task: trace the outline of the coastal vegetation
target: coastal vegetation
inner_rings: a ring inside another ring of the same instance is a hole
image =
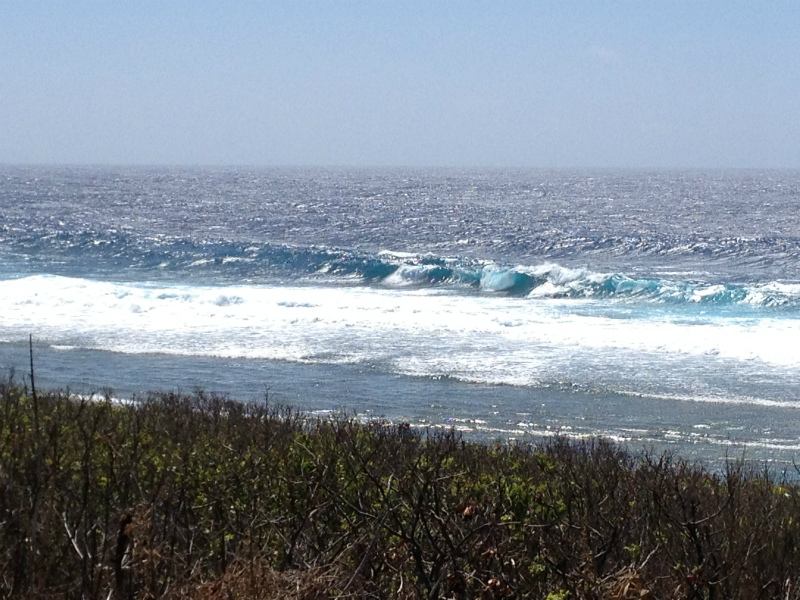
[[[126,599],[517,598],[555,599],[800,598],[800,488],[783,475],[772,475],[734,460],[720,473],[664,453],[630,453],[602,439],[575,441],[557,438],[534,444],[483,444],[467,441],[452,431],[431,432],[377,422],[363,423],[346,416],[312,419],[286,407],[243,403],[208,395],[155,394],[127,404],[108,397],[82,398],[63,392],[38,392],[10,382],[0,387],[0,596],[24,598]]]

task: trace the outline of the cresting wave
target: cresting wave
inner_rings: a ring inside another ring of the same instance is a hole
[[[779,281],[746,283],[687,281],[569,268],[550,262],[534,265],[509,266],[479,259],[384,251],[374,254],[332,248],[226,242],[196,242],[158,237],[140,239],[114,231],[101,234],[92,231],[79,234],[58,233],[42,236],[14,236],[6,268],[21,274],[36,272],[101,279],[204,281],[211,283],[266,283],[277,280],[313,280],[393,287],[427,287],[467,289],[516,297],[569,299],[602,299],[651,302],[670,305],[691,304],[727,306],[736,305],[770,308],[800,308],[800,283]]]
[[[397,286],[465,284],[485,292],[501,292],[513,296],[526,296],[530,298],[581,298],[639,300],[670,304],[692,303],[696,304],[729,305],[744,304],[759,307],[800,307],[800,284],[776,282],[747,285],[682,281],[653,278],[640,278],[614,273],[598,273],[583,269],[571,269],[555,264],[532,266],[505,267],[491,263],[472,267],[448,266],[448,260],[434,257],[402,257],[403,262],[392,264],[398,255],[387,252],[381,254],[386,260],[386,269],[393,269],[390,275],[374,279],[384,284]]]

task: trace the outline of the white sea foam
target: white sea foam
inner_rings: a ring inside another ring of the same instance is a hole
[[[425,265],[401,265],[391,274],[382,280],[382,284],[391,287],[403,287],[416,285],[426,282],[430,277],[430,273],[436,267]]]
[[[443,375],[476,382],[530,386],[556,380],[625,387],[619,377],[650,386],[642,393],[698,401],[719,401],[795,407],[793,400],[762,398],[735,388],[739,377],[745,386],[765,373],[797,382],[800,365],[800,322],[777,317],[745,318],[682,317],[612,318],[583,301],[579,312],[574,301],[537,300],[460,293],[432,288],[399,289],[367,287],[261,286],[195,286],[118,283],[52,276],[34,276],[0,282],[0,340],[24,340],[29,332],[54,345],[87,347],[126,353],[164,353],[206,356],[261,358],[305,362],[348,363],[379,363],[398,373],[427,376]],[[702,391],[714,385],[705,380],[716,372],[741,372],[730,378],[734,387],[717,394]],[[687,386],[697,390],[691,394],[684,392]]]

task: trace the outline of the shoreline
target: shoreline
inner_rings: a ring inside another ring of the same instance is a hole
[[[451,379],[436,379],[396,375],[363,365],[301,364],[250,359],[221,359],[177,356],[116,354],[97,350],[60,350],[34,345],[37,384],[54,389],[67,388],[83,395],[110,389],[123,398],[146,394],[148,390],[173,390],[187,394],[199,389],[245,401],[261,401],[267,391],[271,399],[310,413],[345,412],[363,420],[382,419],[392,423],[408,422],[417,427],[448,428],[456,424],[469,439],[534,441],[538,436],[569,435],[577,439],[601,435],[636,451],[650,446],[659,451],[668,449],[688,459],[703,461],[710,469],[722,469],[726,456],[743,457],[756,464],[768,463],[775,470],[791,466],[798,453],[800,412],[792,407],[721,403],[706,403],[616,394],[585,394],[577,390],[539,389],[471,384]],[[13,367],[20,376],[29,371],[28,344],[0,344],[0,364],[4,379]]]

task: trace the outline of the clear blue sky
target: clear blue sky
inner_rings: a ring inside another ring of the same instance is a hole
[[[503,166],[568,167],[800,167],[800,3],[759,1],[512,1],[460,2],[439,0],[227,2],[0,0],[0,163]]]

